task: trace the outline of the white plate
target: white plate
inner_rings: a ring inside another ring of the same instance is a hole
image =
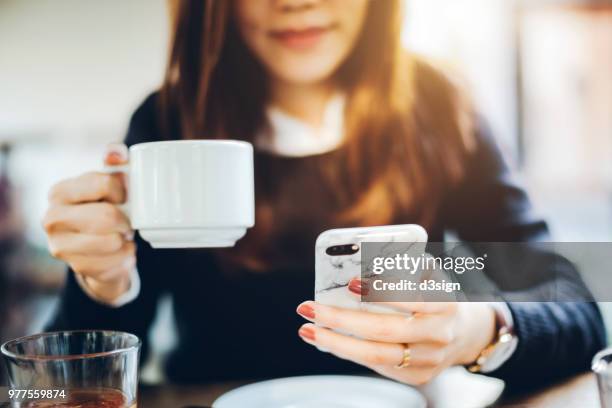
[[[426,403],[424,397],[412,387],[387,380],[370,377],[323,375],[284,378],[256,383],[238,388],[223,395],[213,403],[213,408],[365,408],[426,408]]]

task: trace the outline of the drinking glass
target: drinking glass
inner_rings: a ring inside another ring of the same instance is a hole
[[[9,381],[9,388],[7,394],[10,406],[15,408],[74,407],[137,408],[138,363],[141,343],[138,337],[127,333],[108,331],[67,331],[33,335],[10,341],[2,345],[0,349],[6,363]]]
[[[592,369],[596,374],[599,391],[599,394],[602,408],[612,408],[612,348],[608,348],[601,351],[594,356],[592,363]]]

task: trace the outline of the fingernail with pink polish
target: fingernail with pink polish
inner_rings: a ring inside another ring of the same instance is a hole
[[[127,147],[123,144],[116,143],[107,145],[104,160],[104,164],[114,166],[121,165],[127,162],[129,155]]]
[[[349,283],[348,288],[350,291],[358,295],[367,295],[368,293],[368,289],[366,285],[362,280],[358,279],[352,279]]]
[[[297,313],[303,317],[310,320],[314,320],[315,318],[315,313],[314,309],[311,305],[307,303],[302,303],[304,304],[299,305],[297,309]]]
[[[306,340],[314,342],[315,340],[315,332],[313,328],[307,326],[305,327],[301,327],[298,332],[299,336]]]

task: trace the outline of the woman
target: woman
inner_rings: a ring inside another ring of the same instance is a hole
[[[426,228],[432,241],[442,241],[444,232],[451,230],[470,241],[529,241],[547,237],[547,225],[532,215],[526,194],[510,180],[508,171],[486,131],[455,87],[436,69],[402,50],[400,39],[400,1],[334,0],[239,0],[233,1],[172,1],[173,35],[166,77],[160,90],[149,97],[134,114],[125,141],[126,145],[163,139],[228,138],[248,140],[256,146],[256,225],[235,248],[223,250],[155,250],[131,232],[129,224],[117,207],[125,198],[121,176],[92,173],[61,182],[53,188],[45,221],[51,252],[72,267],[54,328],[110,328],[134,332],[145,340],[161,293],[172,294],[179,341],[165,368],[173,381],[197,381],[351,371],[363,366],[408,384],[424,384],[447,366],[480,363],[473,368],[518,384],[526,378],[524,371],[543,379],[585,369],[594,352],[605,345],[601,316],[594,303],[467,303],[431,305],[395,304],[399,312],[418,312],[415,318],[349,311],[309,302],[299,304],[298,314],[314,323],[301,326],[294,307],[313,293],[313,249],[316,235],[329,228],[418,222]],[[497,348],[500,326],[514,334],[511,342],[491,362],[487,350]],[[120,164],[128,160],[125,149],[115,147],[106,155],[107,164]],[[353,292],[360,293],[358,280],[349,286]]]

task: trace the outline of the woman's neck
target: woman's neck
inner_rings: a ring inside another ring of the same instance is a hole
[[[327,102],[336,90],[335,85],[330,82],[325,82],[305,85],[289,83],[281,81],[273,81],[271,88],[271,104],[277,108],[315,127],[321,126]]]

